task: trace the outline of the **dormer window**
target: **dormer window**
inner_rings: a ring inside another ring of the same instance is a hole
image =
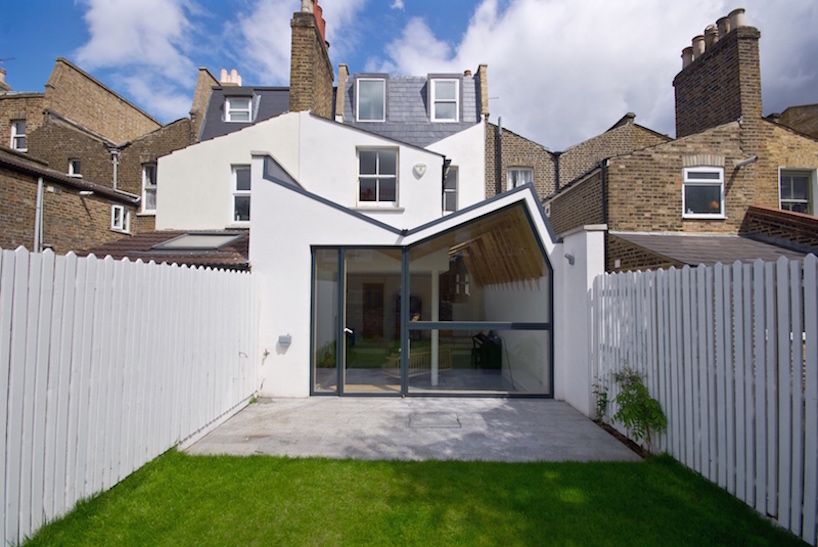
[[[357,121],[362,121],[381,122],[385,121],[385,79],[379,78],[360,78],[356,80],[356,96],[357,100],[356,109],[356,117]]]
[[[252,113],[252,97],[227,97],[225,100],[225,121],[230,122],[250,122]]]
[[[433,122],[459,122],[459,80],[455,79],[431,79],[431,92],[432,102],[431,118]]]

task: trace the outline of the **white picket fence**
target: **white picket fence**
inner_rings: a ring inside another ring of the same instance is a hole
[[[77,501],[111,487],[134,470],[245,401],[255,391],[255,301],[250,274],[84,257],[29,253],[23,249],[0,252],[0,454],[5,472],[0,475],[1,531],[6,544],[20,542],[45,523],[69,511]]]
[[[816,287],[818,260],[812,254],[802,261],[790,261],[782,257],[778,262],[714,266],[604,275],[595,279],[592,297],[594,341],[592,364],[598,382],[607,386],[612,401],[618,392],[610,375],[626,366],[642,373],[652,396],[659,400],[669,421],[667,431],[656,440],[654,448],[665,451],[764,514],[770,516],[812,545],[816,543],[816,508],[818,485],[818,293]],[[608,420],[617,410],[615,403],[609,407]]]

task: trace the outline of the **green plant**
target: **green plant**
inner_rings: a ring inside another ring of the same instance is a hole
[[[607,387],[603,384],[599,382],[593,384],[593,394],[595,398],[596,407],[595,412],[596,420],[601,421],[607,413],[609,402],[609,397]]]
[[[635,441],[640,442],[644,439],[644,447],[650,453],[652,434],[665,430],[667,426],[667,420],[659,402],[651,397],[641,375],[632,369],[627,367],[613,375],[614,381],[619,385],[620,390],[615,399],[618,406],[614,419],[618,420],[629,430]]]

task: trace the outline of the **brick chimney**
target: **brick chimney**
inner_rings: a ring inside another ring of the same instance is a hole
[[[476,77],[479,82],[479,90],[480,112],[481,116],[487,121],[489,117],[489,106],[488,85],[487,64],[479,64]]]
[[[289,112],[308,111],[328,119],[333,119],[334,114],[332,110],[333,98],[333,81],[334,75],[328,52],[329,45],[325,38],[325,22],[322,15],[323,10],[315,0],[301,0],[301,10],[293,14],[291,22],[292,37],[291,48],[291,62],[289,104]]]
[[[691,47],[685,47],[682,54],[683,68],[673,81],[675,89],[676,137],[682,137],[741,118],[745,120],[760,119],[762,114],[760,70],[759,65],[759,29],[745,25],[744,9],[735,9],[726,17],[720,18],[715,26],[709,25],[703,34],[693,38]]]

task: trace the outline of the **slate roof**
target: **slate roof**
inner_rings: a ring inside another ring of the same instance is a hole
[[[200,135],[202,141],[225,135],[279,115],[288,111],[289,105],[289,87],[281,87],[226,86],[228,87],[214,87],[206,109]],[[254,120],[245,123],[224,121],[224,106],[225,98],[231,96],[254,96]]]
[[[622,232],[610,231],[610,235],[614,236],[667,258],[692,266],[700,264],[711,265],[719,262],[727,264],[737,261],[748,263],[760,259],[764,261],[774,261],[783,256],[789,259],[803,259],[805,254],[766,243],[735,235],[704,235],[684,233],[677,234]]]
[[[127,258],[133,261],[140,259],[144,262],[152,260],[158,263],[162,263],[244,270],[248,268],[249,260],[249,230],[197,231],[164,230],[143,233],[123,238],[88,250],[86,254],[93,254],[98,257],[111,256],[115,259]],[[155,246],[185,234],[237,234],[239,238],[216,249],[200,249],[194,250],[174,249],[170,250],[154,249]]]
[[[472,76],[456,75],[434,75],[440,77],[461,79],[461,90],[460,121],[456,123],[431,122],[428,107],[428,78],[416,76],[393,76],[382,74],[355,74],[349,78],[344,95],[344,124],[360,128],[396,140],[423,147],[471,127],[480,121],[479,80]],[[355,81],[363,77],[377,77],[386,79],[386,122],[357,122],[355,115]]]

